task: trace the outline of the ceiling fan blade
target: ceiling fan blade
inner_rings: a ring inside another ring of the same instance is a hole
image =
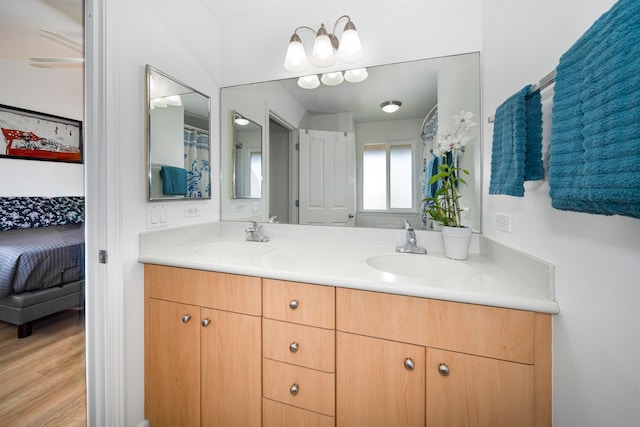
[[[64,45],[77,51],[83,53],[84,51],[83,44],[79,43],[72,39],[55,31],[50,30],[41,28],[39,28],[41,36],[45,37]]]
[[[40,63],[83,63],[85,58],[63,57],[33,57],[28,59],[32,61]]]

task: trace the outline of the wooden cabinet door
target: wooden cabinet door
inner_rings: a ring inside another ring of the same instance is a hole
[[[200,426],[200,311],[200,307],[147,298],[145,309],[145,416],[154,427],[173,427],[177,426],[192,427]]]
[[[392,426],[425,426],[425,347],[345,333],[337,332],[336,386],[337,418],[337,426],[351,427]],[[409,369],[404,365],[407,359],[411,360],[414,369]]]
[[[202,389],[202,426],[261,426],[261,318],[242,314],[202,308],[200,322],[209,318],[207,327],[202,324],[201,349]]]
[[[427,426],[472,426],[476,427],[513,426],[525,427],[534,425],[534,366],[459,353],[427,348]]]

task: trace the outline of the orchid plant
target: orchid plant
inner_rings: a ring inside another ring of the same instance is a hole
[[[462,111],[459,115],[454,115],[454,130],[443,134],[438,139],[438,144],[433,150],[434,155],[443,159],[439,167],[439,172],[432,176],[428,184],[431,185],[439,181],[443,183],[432,196],[424,199],[426,213],[434,220],[445,226],[456,227],[461,227],[461,211],[459,201],[458,184],[467,184],[460,174],[470,175],[468,171],[457,166],[458,150],[463,151],[466,144],[470,139],[469,135],[471,128],[477,124],[472,121],[473,113]]]

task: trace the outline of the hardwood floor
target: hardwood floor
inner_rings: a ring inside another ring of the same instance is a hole
[[[68,310],[34,322],[32,336],[22,339],[16,339],[16,327],[0,321],[0,425],[4,427],[21,427],[62,426],[67,427],[86,426],[86,403],[84,317],[78,311]]]

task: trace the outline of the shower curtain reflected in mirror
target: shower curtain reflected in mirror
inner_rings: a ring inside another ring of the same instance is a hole
[[[190,129],[184,128],[184,154],[185,152],[184,166],[187,171],[187,197],[198,198],[206,198],[210,197],[210,180],[208,179],[210,167],[209,160],[209,136],[205,133]]]

